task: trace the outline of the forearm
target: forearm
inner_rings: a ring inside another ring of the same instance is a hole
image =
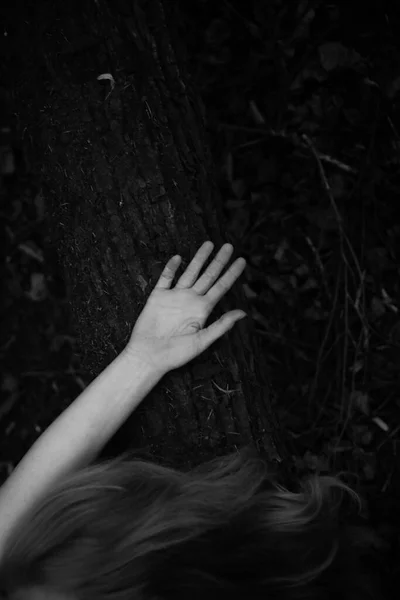
[[[25,512],[62,477],[92,462],[109,440],[161,378],[160,374],[156,373],[136,359],[122,352],[84,391],[48,428],[39,438],[21,461],[0,490],[0,534],[2,541],[14,525]]]

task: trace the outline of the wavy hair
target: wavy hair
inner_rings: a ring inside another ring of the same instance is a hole
[[[185,472],[134,457],[131,452],[92,465],[66,477],[53,488],[18,525],[9,537],[0,569],[0,587],[9,598],[31,597],[20,590],[40,589],[81,600],[175,600],[248,599],[278,600],[366,598],[366,589],[357,595],[358,578],[351,543],[341,522],[340,513],[344,495],[359,501],[357,494],[338,478],[327,476],[311,476],[299,482],[294,492],[280,484],[267,465],[249,446],[237,452],[214,459]]]

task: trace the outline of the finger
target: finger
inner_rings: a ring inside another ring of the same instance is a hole
[[[233,263],[226,272],[214,285],[205,296],[209,302],[211,307],[214,307],[225,294],[233,285],[243,272],[246,266],[246,261],[242,256]]]
[[[177,270],[181,262],[182,258],[178,255],[176,255],[169,260],[164,268],[158,281],[155,288],[160,289],[170,289],[171,285]]]
[[[211,241],[206,241],[200,248],[188,266],[185,271],[179,279],[175,287],[180,288],[187,288],[192,286],[196,280],[206,261],[212,252],[214,245]]]
[[[216,256],[199,280],[193,285],[193,290],[200,294],[205,294],[216,280],[222,271],[226,266],[228,264],[234,250],[233,246],[228,243],[223,245]]]
[[[227,313],[208,327],[198,332],[199,346],[201,353],[208,348],[208,347],[232,328],[236,322],[247,316],[247,314],[240,310],[236,310]]]

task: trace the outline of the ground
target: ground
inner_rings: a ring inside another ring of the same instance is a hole
[[[299,473],[341,471],[365,497],[362,533],[384,582],[391,582],[398,572],[400,479],[397,455],[400,407],[399,386],[400,341],[399,300],[399,153],[398,110],[400,83],[400,50],[396,36],[398,17],[377,4],[374,10],[330,2],[247,2],[216,2],[199,1],[182,5],[185,42],[188,48],[190,72],[203,100],[209,124],[209,135],[229,233],[237,240],[237,248],[249,263],[242,281],[262,345],[271,365],[272,383],[280,398],[276,409],[288,435],[287,443],[299,467]],[[0,412],[2,481],[42,431],[90,380],[80,369],[70,320],[69,297],[54,249],[49,241],[45,201],[38,182],[26,175],[18,177],[10,188],[4,189],[1,208],[3,236],[6,240],[3,276],[1,351],[3,366]]]

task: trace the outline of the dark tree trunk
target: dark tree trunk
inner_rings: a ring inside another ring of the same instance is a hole
[[[179,252],[187,262],[205,239],[212,239],[217,249],[226,241],[234,241],[226,234],[204,129],[204,119],[200,103],[189,87],[171,16],[167,18],[160,0],[106,2],[102,0],[67,2],[53,1],[22,3],[20,23],[5,23],[9,30],[3,43],[15,73],[4,71],[14,92],[14,106],[26,138],[31,142],[29,155],[33,170],[38,170],[51,211],[54,238],[69,286],[72,309],[80,344],[83,365],[94,377],[113,359],[126,343],[134,324],[167,259]],[[113,439],[103,455],[134,447],[147,448],[150,454],[176,466],[189,466],[246,444],[253,444],[268,459],[281,461],[286,455],[272,407],[266,360],[261,354],[250,322],[247,318],[190,365],[165,377]],[[229,309],[247,307],[238,283],[211,316],[216,318]],[[18,56],[20,46],[29,37],[30,55]]]

